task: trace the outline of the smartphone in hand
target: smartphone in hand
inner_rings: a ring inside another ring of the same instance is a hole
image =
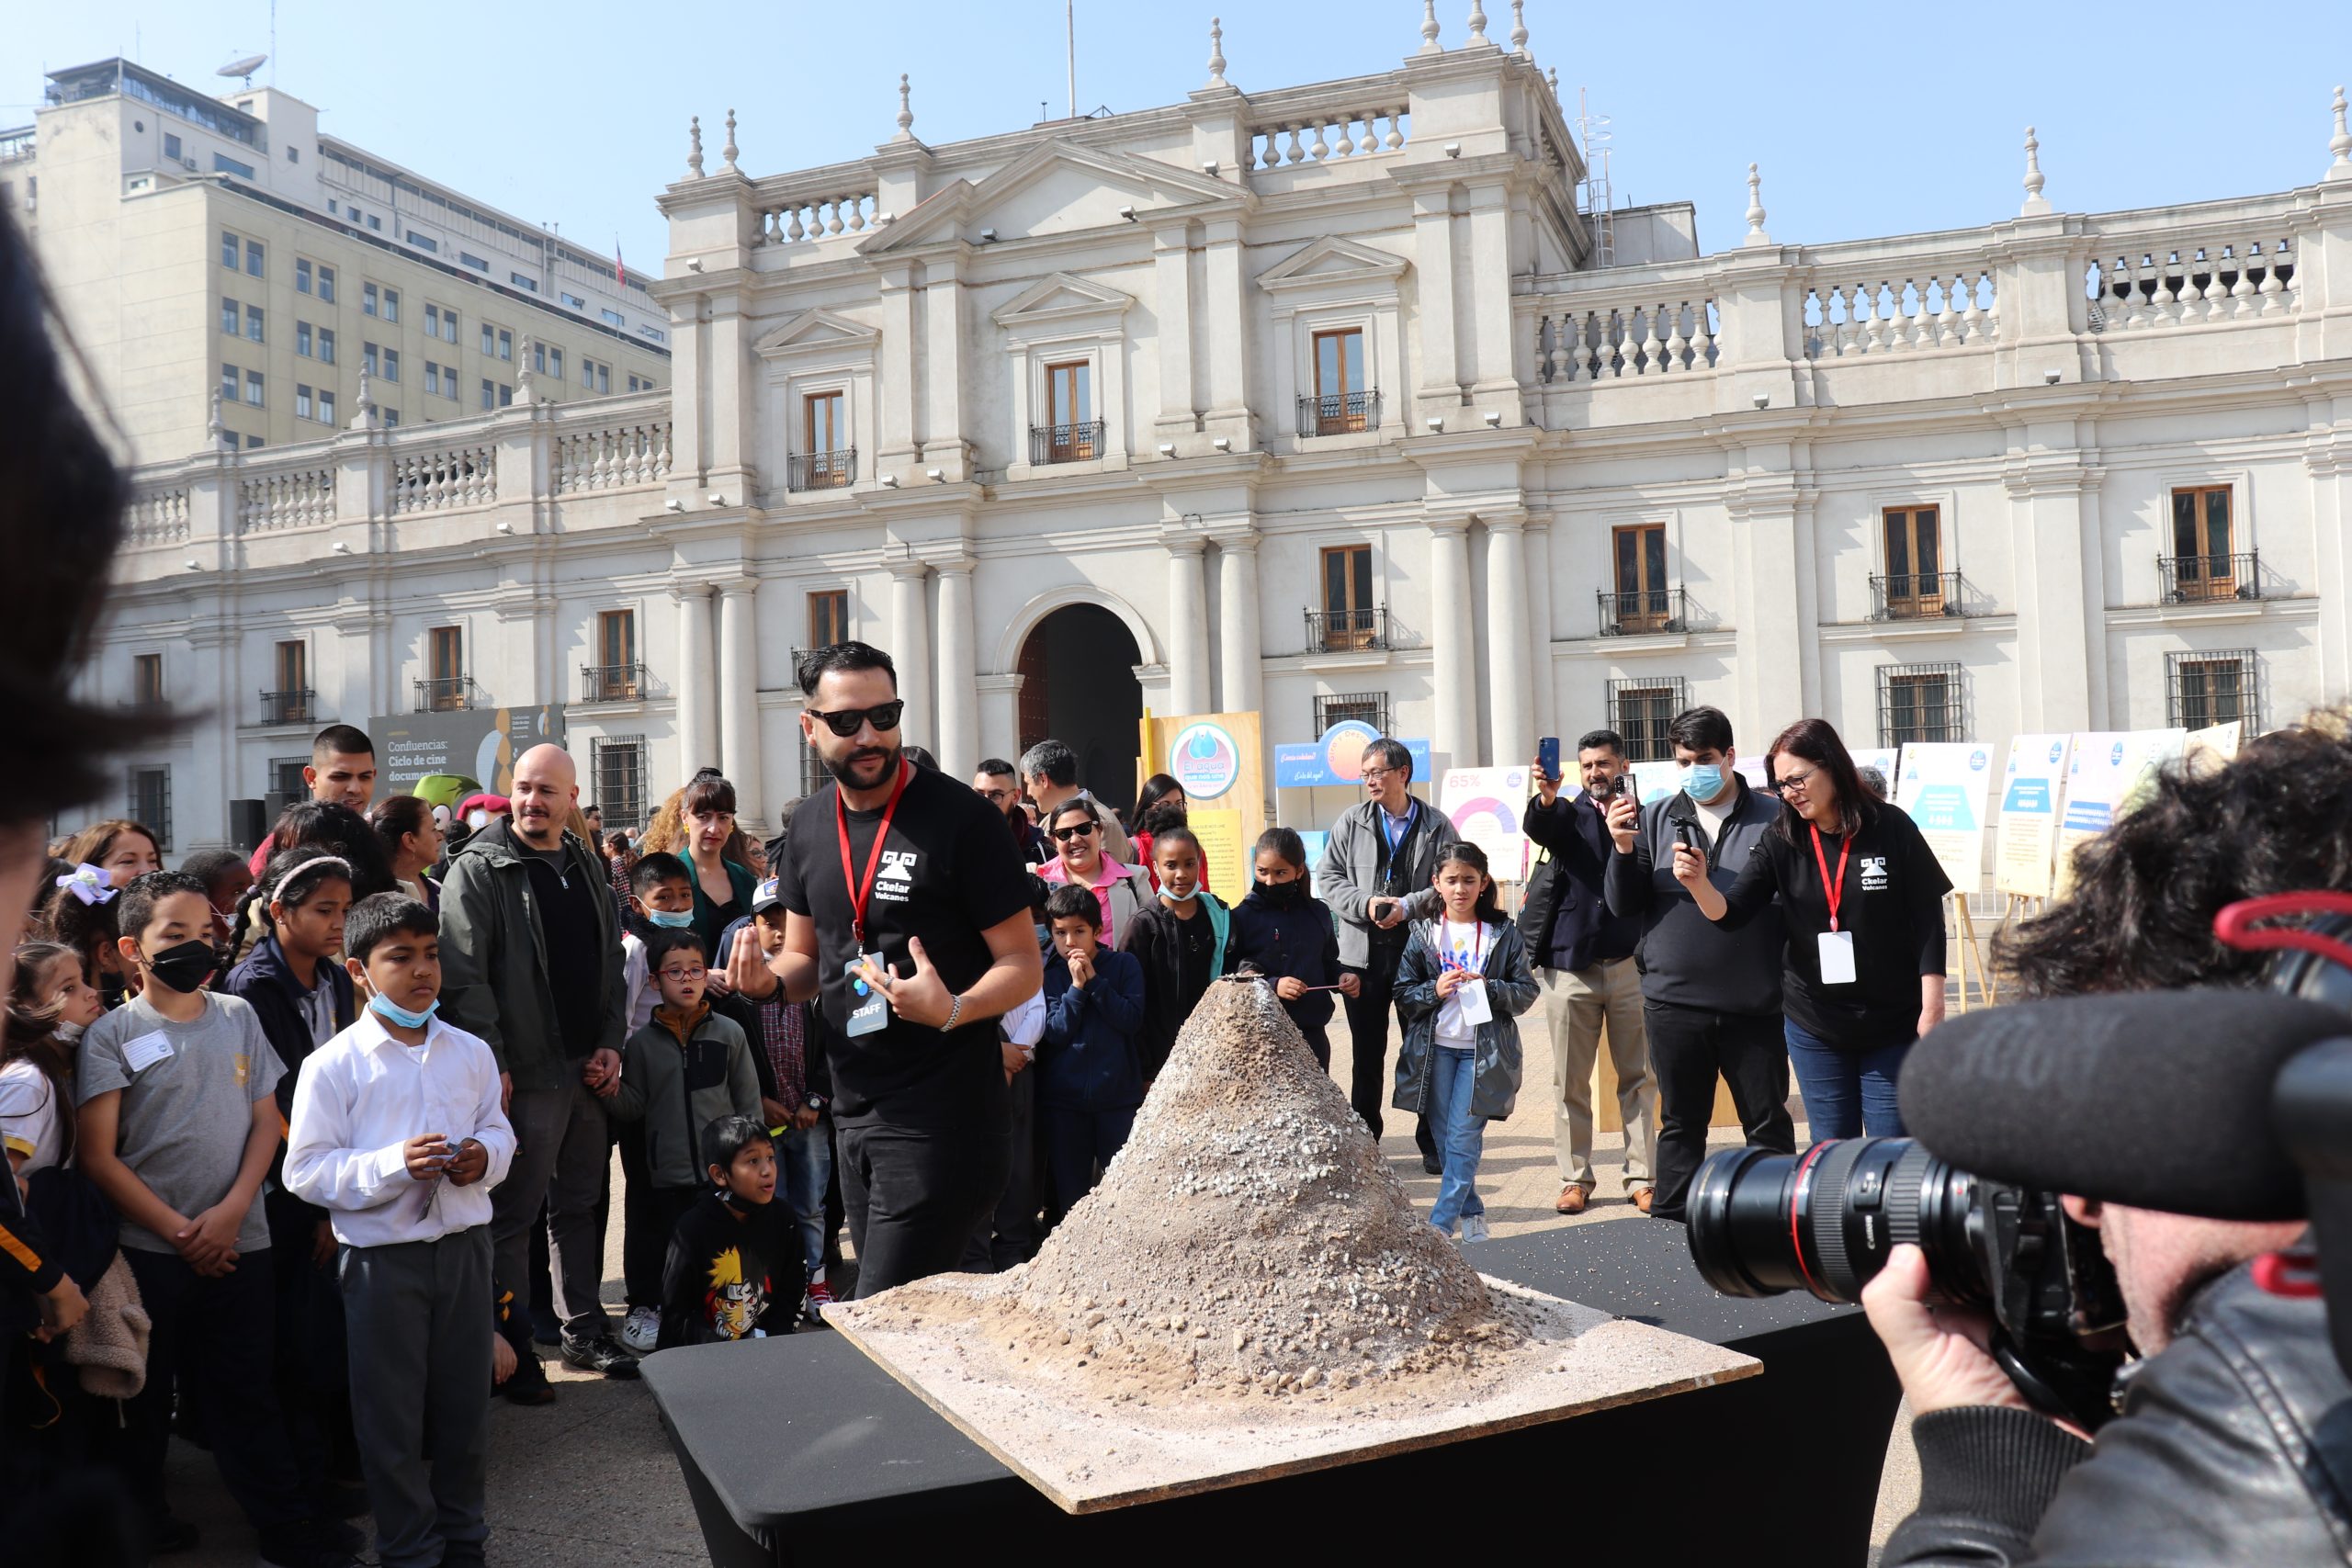
[[[1558,736],[1541,738],[1538,747],[1538,764],[1546,776],[1555,782],[1561,779],[1561,747]]]

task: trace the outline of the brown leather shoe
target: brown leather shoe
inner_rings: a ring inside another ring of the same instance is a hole
[[[1562,1214],[1571,1215],[1584,1213],[1589,1205],[1589,1195],[1584,1188],[1578,1184],[1571,1183],[1565,1186],[1555,1204],[1555,1211]]]
[[[1631,1194],[1630,1201],[1640,1213],[1646,1215],[1651,1213],[1654,1197],[1654,1188],[1643,1187]]]

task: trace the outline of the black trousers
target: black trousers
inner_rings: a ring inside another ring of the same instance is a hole
[[[1401,947],[1392,952],[1374,951],[1370,966],[1345,970],[1358,976],[1361,987],[1358,997],[1340,996],[1351,1033],[1352,1067],[1351,1103],[1377,1141],[1384,1134],[1383,1111],[1392,1089],[1388,1067],[1388,1046],[1395,976],[1403,953]],[[1424,1157],[1436,1158],[1437,1145],[1425,1115],[1416,1118],[1415,1142]]]
[[[1012,1107],[1007,1181],[992,1212],[978,1223],[966,1247],[962,1268],[969,1273],[1003,1272],[1033,1258],[1040,1239],[1038,1215],[1042,1201],[1037,1177],[1042,1133],[1035,1106],[1036,1070],[1034,1065],[1015,1076],[1007,1089]]]
[[[273,1380],[276,1279],[268,1251],[243,1253],[232,1271],[216,1278],[199,1276],[178,1254],[124,1248],[152,1325],[145,1381],[141,1394],[128,1403],[117,1438],[121,1470],[137,1502],[152,1519],[166,1514],[164,1477],[175,1379],[197,1404],[221,1481],[257,1531],[292,1524],[310,1516]]]
[[[1660,1097],[1652,1216],[1683,1220],[1688,1189],[1705,1153],[1718,1075],[1727,1084],[1748,1144],[1781,1153],[1794,1153],[1793,1123],[1785,1105],[1790,1092],[1790,1069],[1781,1014],[1750,1016],[1647,1000],[1644,1016]]]
[[[847,1218],[858,1263],[858,1298],[865,1299],[897,1285],[960,1268],[973,1229],[992,1212],[1006,1185],[1011,1163],[1010,1128],[1005,1118],[945,1129],[912,1129],[872,1122],[837,1127],[837,1148]]]

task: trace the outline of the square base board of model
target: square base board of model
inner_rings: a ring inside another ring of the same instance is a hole
[[[1093,1513],[1419,1450],[1744,1379],[1763,1371],[1753,1358],[1487,1277],[1487,1288],[1537,1330],[1512,1351],[1485,1358],[1475,1372],[1361,1383],[1317,1396],[1125,1399],[1074,1386],[998,1335],[984,1335],[978,1316],[942,1309],[967,1293],[975,1307],[996,1292],[987,1277],[949,1275],[924,1281],[930,1309],[911,1326],[861,1325],[857,1303],[829,1311],[826,1320],[870,1359],[1069,1514]]]

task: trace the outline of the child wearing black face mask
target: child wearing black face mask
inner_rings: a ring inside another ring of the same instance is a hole
[[[1333,991],[1351,997],[1359,993],[1359,978],[1340,968],[1336,925],[1328,906],[1313,897],[1307,882],[1305,846],[1296,831],[1280,827],[1264,831],[1254,847],[1254,881],[1251,892],[1232,910],[1226,951],[1226,973],[1251,972],[1274,978],[1276,995],[1322,1066],[1329,1070],[1329,1048],[1326,1027],[1334,1010]]]
[[[272,1563],[346,1563],[363,1539],[351,1528],[318,1518],[303,1492],[272,1378],[276,1293],[261,1190],[282,1132],[274,1092],[283,1068],[247,1002],[202,989],[216,964],[210,900],[200,880],[182,873],[153,872],[136,878],[119,897],[120,957],[140,980],[139,995],[85,1029],[77,1049],[77,1153],[84,1172],[121,1214],[119,1242],[153,1325],[144,1386],[125,1410],[117,1462],[143,1512],[152,1548],[186,1550],[196,1532],[166,1509],[163,1473],[175,1382],[196,1403],[222,1475],[260,1538],[261,1555]]]

